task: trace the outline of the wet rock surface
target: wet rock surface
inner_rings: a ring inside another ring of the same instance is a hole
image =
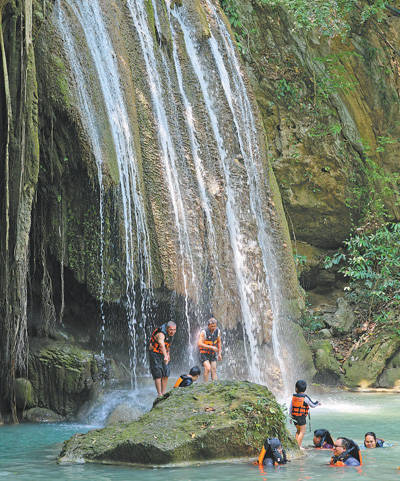
[[[298,453],[296,446],[285,425],[285,418],[280,406],[266,387],[248,382],[234,381],[222,381],[209,384],[202,384],[180,389],[173,389],[162,399],[154,403],[153,409],[134,422],[114,425],[103,429],[91,431],[85,435],[77,434],[65,443],[58,462],[85,462],[122,463],[152,465],[175,464],[245,457],[256,457],[266,437],[276,436],[280,438],[284,446],[293,455]]]

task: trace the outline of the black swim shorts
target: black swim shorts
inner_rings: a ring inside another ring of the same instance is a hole
[[[217,353],[215,352],[211,352],[213,353],[200,353],[199,359],[200,357],[200,362],[203,366],[203,362],[208,361],[210,362],[217,361]]]
[[[170,369],[169,364],[165,364],[163,355],[149,350],[150,369],[153,379],[157,379],[167,377],[169,377],[170,373]]]
[[[306,425],[306,415],[301,415],[303,416],[298,416],[292,417],[294,424],[300,426]]]

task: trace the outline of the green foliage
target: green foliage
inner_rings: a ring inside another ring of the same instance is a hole
[[[387,173],[378,163],[376,159],[376,155],[383,152],[386,145],[391,144],[399,143],[399,139],[394,139],[390,137],[378,136],[378,145],[374,153],[364,141],[364,158],[359,158],[357,168],[349,177],[352,186],[350,189],[349,196],[346,202],[347,206],[352,209],[361,224],[374,223],[376,219],[387,219],[387,208],[385,203],[385,199],[393,198],[397,204],[400,202],[399,195],[400,173],[396,172]]]
[[[334,256],[325,258],[325,268],[329,268],[335,265],[341,265],[339,272],[343,273],[350,281],[348,289],[353,300],[367,308],[368,312],[368,318],[379,322],[391,320],[394,316],[395,311],[400,308],[400,223],[394,224],[387,223],[372,233],[361,233],[353,235],[345,244],[345,250],[337,252]]]
[[[249,33],[242,21],[239,11],[238,4],[238,0],[220,0],[220,4],[234,30],[234,32],[236,43],[241,53],[245,55],[249,49],[247,44],[246,46],[246,38],[248,45]]]
[[[299,323],[303,330],[307,334],[312,334],[320,330],[324,327],[324,323],[320,315],[309,310],[306,310],[300,320]]]
[[[320,62],[324,67],[324,74],[320,74],[316,79],[316,94],[317,100],[328,100],[331,94],[340,92],[347,93],[353,90],[357,84],[356,78],[354,76],[350,76],[345,67],[344,62],[351,57],[358,56],[357,52],[343,51],[338,53],[333,54],[322,57],[317,57],[316,61]]]
[[[296,254],[296,253],[293,255],[296,266],[303,266],[305,265],[307,261],[307,257],[304,255]]]
[[[294,19],[297,27],[306,30],[318,29],[321,34],[326,36],[345,35],[351,30],[351,17],[355,14],[359,15],[359,21],[362,23],[372,17],[376,18],[379,22],[382,19],[385,8],[385,2],[381,0],[375,0],[365,5],[361,2],[356,0],[257,0],[259,5],[280,6],[284,7],[290,12]]]

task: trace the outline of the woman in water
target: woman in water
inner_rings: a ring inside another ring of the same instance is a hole
[[[314,435],[313,440],[314,447],[321,449],[333,449],[334,443],[334,442],[328,430],[324,429],[318,429],[314,431]]]
[[[373,432],[367,432],[365,435],[364,441],[364,445],[366,449],[380,448],[385,447],[385,442],[383,439],[377,438],[375,433]]]

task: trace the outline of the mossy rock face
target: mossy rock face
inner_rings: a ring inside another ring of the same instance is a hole
[[[285,426],[285,418],[280,406],[266,387],[248,382],[232,381],[223,381],[209,384],[202,384],[180,389],[174,389],[154,405],[153,409],[134,422],[112,426],[99,430],[95,430],[83,435],[76,435],[66,442],[60,455],[59,462],[93,462],[159,465],[227,459],[257,455],[265,439],[272,436],[279,437],[286,449],[297,451],[295,443]]]
[[[38,406],[50,409],[63,416],[73,416],[82,404],[90,398],[98,379],[99,366],[93,353],[73,345],[60,342],[43,341],[40,345],[33,343],[30,355],[29,364],[30,381],[33,387]]]
[[[15,386],[16,402],[18,409],[26,409],[35,406],[34,394],[31,382],[27,379],[23,378],[17,378],[15,381]]]
[[[326,339],[314,342],[312,346],[315,356],[314,362],[317,373],[314,378],[314,381],[326,384],[333,385],[337,384],[342,381],[343,376],[341,371],[341,367],[337,359],[335,358],[332,345],[330,341]]]
[[[359,386],[366,387],[378,384],[377,379],[384,370],[387,362],[399,348],[400,344],[400,339],[396,338],[380,336],[374,341],[369,342],[363,345],[354,351],[349,359],[344,363],[343,367],[345,371],[345,384],[351,387],[355,387]]]

